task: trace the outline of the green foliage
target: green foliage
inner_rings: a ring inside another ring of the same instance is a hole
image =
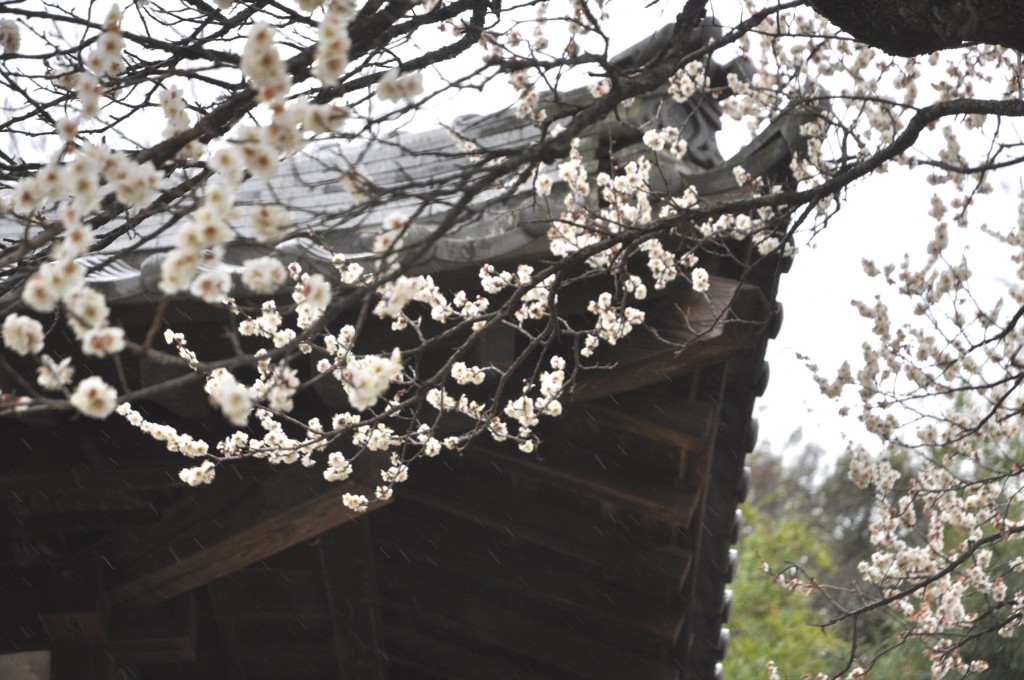
[[[812,598],[785,590],[760,568],[760,560],[764,560],[777,570],[794,561],[812,570],[830,570],[831,564],[828,546],[814,535],[807,524],[794,517],[788,517],[777,521],[748,507],[744,512],[753,528],[740,542],[741,561],[734,587],[736,597],[730,627],[733,637],[725,664],[727,677],[742,680],[763,680],[766,676],[767,661],[774,661],[782,673],[795,677],[826,667],[841,667],[848,647],[847,642],[833,632],[822,630],[814,625],[823,616]]]
[[[873,549],[869,539],[873,502],[872,490],[856,488],[846,476],[850,461],[843,456],[831,470],[821,462],[830,458],[812,443],[786,461],[782,456],[759,450],[752,459],[754,502],[745,512],[750,529],[740,543],[740,567],[734,587],[735,601],[730,627],[733,637],[725,664],[728,678],[764,680],[768,659],[775,662],[782,677],[801,678],[806,672],[839,671],[845,667],[855,641],[855,661],[871,669],[871,678],[913,679],[931,677],[924,639],[900,636],[913,628],[889,610],[870,611],[860,616],[855,633],[852,620],[846,620],[824,631],[819,626],[837,613],[835,606],[855,610],[876,595],[861,580],[857,563],[868,558]],[[993,634],[1005,621],[1007,609],[995,609],[980,620],[982,634],[962,647],[964,658],[988,661],[987,679],[1024,678],[1024,648],[1015,639],[1007,640]],[[789,564],[799,564],[820,583],[839,587],[828,591],[830,602],[820,595],[802,596],[787,591],[771,578]],[[1021,555],[1021,542],[1005,542],[995,545],[991,561],[1003,575],[1010,595],[1024,590],[1024,575],[1009,568],[1010,562]],[[1024,460],[1024,444],[1003,445],[1000,454],[1012,465]],[[912,471],[911,457],[901,454],[890,461],[905,480]],[[968,602],[969,609],[984,612],[996,603],[981,601],[986,595],[976,594]],[[961,531],[947,528],[946,545],[956,545],[967,536]],[[800,443],[799,429],[786,445],[791,450]],[[761,572],[761,559],[772,565],[772,575]],[[937,449],[929,455],[942,455]]]
[[[782,677],[799,678],[808,673],[845,668],[853,640],[853,627],[842,623],[822,631],[820,625],[835,613],[821,596],[790,593],[771,578],[789,564],[799,564],[820,583],[843,586],[841,591],[830,590],[830,596],[852,609],[863,601],[857,589],[860,583],[857,563],[870,555],[869,526],[872,503],[872,492],[855,487],[847,478],[848,461],[841,459],[832,471],[820,466],[825,453],[811,444],[787,465],[779,455],[759,451],[752,460],[755,501],[744,510],[750,529],[739,545],[740,567],[733,588],[736,596],[730,627],[733,638],[726,664],[728,678],[764,680],[768,659],[775,662]],[[891,646],[900,621],[884,611],[867,613],[858,624],[856,660],[865,664],[874,660],[873,678],[922,678],[930,676],[921,641],[910,638],[891,650],[881,645]],[[772,567],[772,575],[762,572],[761,559]],[[904,460],[893,463],[903,468]]]

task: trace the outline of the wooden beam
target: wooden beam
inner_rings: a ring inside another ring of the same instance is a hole
[[[383,626],[380,618],[373,552],[374,548],[368,517],[358,521],[350,522],[320,536],[317,547],[330,616],[334,651],[340,678],[364,678],[368,680],[386,680],[388,675],[384,647]]]
[[[397,505],[372,517],[377,542],[386,553],[401,556],[417,569],[440,570],[549,606],[598,622],[623,634],[645,639],[653,639],[667,648],[676,642],[684,621],[684,608],[621,586],[599,581],[545,561],[513,550],[494,541],[475,540],[436,521],[427,521],[409,514],[396,512],[401,509]]]
[[[108,601],[116,605],[137,606],[161,602],[203,586],[238,569],[275,554],[353,519],[357,515],[343,505],[342,496],[347,493],[373,494],[373,485],[379,478],[379,472],[365,465],[357,467],[357,476],[343,483],[326,483],[319,470],[298,468],[274,471],[257,487],[237,502],[214,513],[203,503],[196,503],[187,513],[194,521],[176,520],[175,527],[185,527],[170,534],[159,523],[142,533],[138,543],[147,547],[154,544],[153,537],[161,537],[156,545],[142,553],[110,551],[99,556],[111,566]]]
[[[707,404],[689,401],[664,392],[652,393],[646,390],[638,390],[618,399],[613,395],[605,399],[586,403],[580,407],[594,414],[597,419],[607,424],[610,430],[621,430],[651,440],[671,445],[688,452],[696,451],[710,434],[713,411]]]
[[[151,607],[116,610],[110,616],[110,638],[107,649],[121,664],[155,664],[185,662],[193,662],[196,658],[196,610],[195,599],[190,593],[174,600]]]
[[[680,672],[674,665],[645,657],[497,605],[493,602],[450,588],[434,588],[407,570],[387,570],[387,585],[401,588],[406,595],[385,598],[384,607],[414,617],[428,626],[444,628],[488,645],[508,650],[527,659],[533,659],[571,674],[597,680],[620,680],[624,678],[643,678],[647,680],[677,680]]]
[[[563,489],[573,494],[634,511],[652,520],[679,526],[688,525],[695,511],[699,496],[699,488],[690,480],[654,476],[628,469],[608,470],[592,454],[583,452],[570,462],[560,459],[541,459],[516,453],[481,447],[473,453],[485,455],[503,470],[527,476],[541,483]]]
[[[236,618],[247,623],[272,624],[276,622],[301,620],[305,626],[330,628],[329,612],[325,602],[322,574],[316,548],[312,546],[302,546],[310,549],[302,556],[305,560],[302,566],[284,567],[269,564],[268,559],[236,571],[229,576],[215,583],[222,583],[228,597],[225,601]]]
[[[508,491],[490,480],[465,469],[446,472],[435,465],[421,465],[417,474],[396,490],[396,496],[460,519],[472,525],[486,527],[509,539],[525,541],[597,567],[609,579],[640,591],[664,595],[669,592],[679,592],[690,566],[690,552],[667,545],[655,545],[628,535],[613,525],[586,516],[565,507],[555,507],[542,498]]]

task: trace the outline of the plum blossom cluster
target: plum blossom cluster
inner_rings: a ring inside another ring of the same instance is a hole
[[[386,282],[377,288],[379,299],[373,311],[380,318],[392,318],[392,330],[402,330],[411,322],[419,323],[419,319],[406,312],[407,305],[415,301],[429,307],[431,320],[441,323],[446,323],[453,319],[463,319],[474,320],[474,328],[490,307],[490,300],[480,295],[471,298],[464,290],[457,291],[450,300],[429,274],[415,277],[400,276],[393,281]]]
[[[688,144],[685,139],[681,138],[678,129],[674,127],[667,127],[663,128],[649,130],[643,134],[643,140],[644,144],[654,151],[658,152],[667,150],[671,155],[677,159],[683,158],[686,154],[688,150]]]
[[[115,4],[110,9],[103,23],[103,31],[97,40],[93,49],[85,57],[84,65],[98,77],[115,76],[124,71],[125,67],[122,55],[125,44],[120,29],[120,23],[122,19],[122,13],[119,7]]]
[[[278,53],[274,39],[278,30],[266,23],[257,23],[252,26],[242,54],[240,65],[243,74],[251,80],[263,101],[272,101],[284,97],[291,88],[292,80],[285,64]]]
[[[315,76],[328,86],[343,73],[349,62],[349,54],[351,47],[351,40],[349,34],[349,22],[355,13],[355,3],[351,0],[331,0],[320,23],[318,40],[315,52],[316,63],[314,69]],[[306,11],[311,11],[316,8],[311,8]],[[317,7],[322,3],[316,2]]]
[[[211,404],[220,410],[228,421],[234,425],[241,427],[246,425],[254,405],[254,401],[249,388],[238,382],[232,374],[225,369],[220,368],[211,372],[207,378],[204,388],[209,397]]]
[[[597,316],[594,332],[597,338],[611,345],[615,344],[630,333],[634,327],[644,323],[645,313],[637,308],[627,306],[621,307],[615,304],[611,293],[605,292],[588,304],[587,311]],[[587,352],[584,356],[591,353]]]
[[[71,258],[88,250],[93,238],[91,231],[82,221],[84,216],[98,207],[101,199],[100,182],[105,181],[112,189],[116,199],[127,206],[143,207],[154,197],[162,178],[151,162],[138,163],[125,154],[102,145],[82,144],[70,158],[60,154],[52,158],[39,172],[20,181],[10,195],[11,206],[15,212],[30,215],[58,203],[57,214],[66,230],[63,242],[54,252],[57,260]]]
[[[209,444],[201,439],[197,439],[186,433],[180,433],[174,428],[168,425],[152,422],[148,420],[128,402],[123,402],[116,407],[117,414],[122,416],[133,426],[158,441],[165,443],[167,450],[174,453],[179,453],[189,458],[197,458],[205,456],[209,453]]]
[[[693,96],[696,92],[705,90],[710,87],[710,80],[705,73],[704,64],[693,60],[687,64],[670,77],[669,82],[668,94],[676,101],[681,103]]]
[[[126,401],[116,407],[117,413],[125,417],[131,424],[158,441],[164,442],[168,450],[192,458],[203,457],[207,455],[210,446],[204,441],[195,439],[187,434],[179,433],[172,427],[148,421]],[[198,466],[182,469],[179,475],[182,481],[192,486],[211,483],[215,475],[215,463],[210,460],[205,460]]]
[[[383,101],[396,102],[405,99],[412,99],[423,92],[422,74],[418,72],[412,73],[402,73],[397,69],[393,69],[384,73],[377,82],[377,97]]]
[[[544,119],[543,111],[538,112],[535,110],[539,100],[537,88],[531,83],[529,71],[522,70],[512,73],[509,81],[519,97],[514,109],[515,115],[520,118],[533,118],[539,121]]]
[[[455,396],[440,388],[431,389],[426,396],[427,403],[442,413],[451,412],[462,414],[479,422],[481,426],[497,443],[512,439],[523,453],[533,453],[539,441],[533,431],[542,416],[558,417],[562,412],[562,404],[560,398],[565,389],[565,359],[554,355],[549,362],[550,370],[541,371],[537,385],[526,384],[521,395],[508,400],[501,409],[501,413],[518,426],[514,432],[510,431],[508,423],[495,413],[495,405],[479,402],[464,394]],[[456,362],[451,369],[451,377],[460,385],[480,385],[486,380],[485,369]],[[454,448],[460,444],[459,438],[448,438],[441,442],[430,437],[424,441],[424,455],[433,456],[440,452],[441,447]]]
[[[187,113],[183,91],[174,84],[160,92],[158,100],[167,120],[167,124],[163,132],[164,138],[172,138],[179,134],[186,132],[191,126],[191,122]],[[185,145],[179,153],[182,158],[195,159],[201,157],[204,147],[196,140],[192,140]]]

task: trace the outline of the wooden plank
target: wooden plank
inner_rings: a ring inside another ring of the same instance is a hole
[[[406,513],[397,514],[394,507],[373,517],[377,543],[388,553],[401,555],[421,569],[438,569],[538,602],[599,622],[621,632],[654,639],[665,645],[675,644],[682,627],[685,614],[682,607],[665,603],[664,599],[645,596],[633,590],[592,579],[564,568],[555,567],[537,558],[521,554],[496,543],[473,540],[434,521],[427,522]]]
[[[161,545],[139,555],[110,554],[104,556],[110,565],[111,586],[108,591],[108,600],[115,604],[136,606],[160,602],[205,585],[240,568],[267,557],[349,521],[357,515],[342,505],[342,496],[347,493],[373,494],[373,482],[367,481],[380,474],[368,465],[357,466],[357,476],[343,483],[329,483],[324,480],[319,470],[295,467],[277,471],[239,502],[213,515],[207,514],[201,503],[194,511],[198,522],[164,541]],[[166,533],[159,524],[146,531],[162,536]]]
[[[687,551],[667,545],[655,545],[626,536],[612,526],[561,508],[555,508],[539,497],[513,493],[463,471],[443,473],[437,466],[421,465],[418,473],[395,491],[400,497],[477,525],[494,530],[511,539],[524,541],[596,566],[610,579],[641,591],[657,593],[679,592],[690,565],[691,556]]]
[[[213,616],[220,640],[226,667],[226,677],[230,680],[242,680],[246,679],[245,664],[245,657],[243,653],[235,619],[235,609],[224,579],[220,579],[207,584],[206,589],[210,598]]]
[[[199,525],[209,522],[209,518],[217,517],[243,502],[248,495],[257,493],[261,482],[270,471],[264,465],[240,463],[231,465],[222,470],[214,484],[192,488],[180,483],[179,487],[184,494],[181,500],[161,510],[159,520],[141,530],[129,529],[106,537],[84,551],[83,558],[92,562],[101,561],[110,567],[126,564],[141,555],[162,550],[177,537],[200,531]]]
[[[266,621],[288,619],[306,619],[310,625],[329,627],[329,612],[325,602],[325,595],[317,555],[314,549],[311,562],[308,568],[296,568],[268,567],[265,561],[237,571],[218,582],[222,584],[229,598],[232,613],[238,618],[249,622],[253,620]]]
[[[683,527],[690,523],[699,500],[698,487],[690,480],[641,474],[623,469],[613,470],[604,467],[589,453],[574,457],[571,463],[561,459],[545,459],[480,447],[477,451],[486,456],[502,469],[524,475],[542,483],[559,488],[580,496],[632,510],[652,520]]]
[[[107,649],[121,664],[155,664],[196,661],[196,607],[194,597],[190,594],[152,607],[117,610],[110,615],[110,638]]]
[[[287,644],[264,646],[258,649],[251,649],[246,652],[253,658],[253,664],[245,680],[281,680],[287,678],[317,680],[334,677],[336,671],[332,656],[328,653],[329,645],[324,641],[318,640],[305,643],[291,639]]]
[[[506,659],[490,656],[419,633],[407,627],[392,625],[387,628],[388,654],[394,664],[407,666],[420,673],[427,673],[434,677],[450,680],[550,680],[552,676],[536,673]]]
[[[686,400],[661,391],[638,390],[617,398],[613,395],[605,399],[586,403],[584,410],[593,413],[597,419],[607,423],[610,430],[621,430],[651,440],[668,444],[688,452],[696,451],[709,435],[712,422],[712,409],[708,405]]]
[[[39,618],[50,639],[54,641],[69,641],[102,642],[106,640],[106,617],[98,602],[91,606],[77,607],[72,603],[68,602],[62,611],[48,611],[39,613]]]
[[[334,652],[340,678],[365,678],[369,680],[387,680],[387,669],[383,630],[380,616],[373,553],[373,545],[368,517],[343,525],[321,536],[317,547],[330,616]]]
[[[578,403],[669,381],[674,377],[711,365],[722,363],[750,349],[757,340],[752,337],[721,337],[713,341],[696,342],[678,353],[667,346],[662,353],[653,355],[634,363],[616,365],[610,369],[596,369],[582,374],[572,392],[571,400]]]
[[[94,511],[87,510],[78,512],[50,513],[34,514],[25,516],[10,514],[0,515],[0,536],[17,537],[30,537],[42,533],[65,532],[89,532],[139,527],[154,521],[158,516],[154,510],[124,510]]]
[[[431,626],[439,626],[489,645],[501,648],[590,680],[620,680],[626,677],[643,678],[647,680],[678,680],[679,674],[674,665],[643,657],[499,606],[494,603],[448,588],[441,590],[429,587],[416,577],[403,570],[388,570],[386,579],[389,586],[395,585],[410,594],[408,600],[385,595],[383,606],[416,618]]]
[[[80,572],[69,575],[43,589],[37,611],[39,619],[52,643],[69,643],[69,655],[85,654],[86,650],[78,644],[92,645],[105,643],[108,638],[107,613],[98,571],[95,565],[89,564]]]
[[[178,487],[182,484],[177,474],[184,465],[184,461],[174,465],[121,467],[100,469],[87,467],[41,468],[32,467],[15,469],[0,473],[0,496],[18,498],[34,494],[53,495],[79,495]]]
[[[705,591],[700,581],[701,572],[709,569],[713,560],[709,554],[707,544],[709,525],[716,519],[707,517],[709,495],[717,492],[712,483],[711,471],[715,462],[718,431],[722,417],[722,408],[714,412],[710,434],[697,454],[691,457],[688,473],[693,479],[700,480],[701,492],[700,510],[686,533],[689,539],[688,545],[698,558],[694,568],[688,576],[688,582],[685,589],[688,606],[687,636],[691,639],[687,647],[677,646],[676,657],[690,675],[699,676],[706,673],[706,669],[713,668],[713,664],[702,658],[702,650],[705,622],[700,610],[699,600],[710,593]],[[702,371],[701,390],[713,403],[722,404],[726,378],[729,374],[729,366],[723,365]],[[721,595],[721,588],[716,588],[714,592]]]
[[[114,660],[101,645],[82,643],[62,642],[51,647],[50,680],[112,680],[116,677]]]

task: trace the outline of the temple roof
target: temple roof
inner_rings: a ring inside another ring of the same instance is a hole
[[[376,480],[360,472],[347,482],[327,484],[316,469],[272,469],[258,461],[231,466],[208,488],[188,488],[177,479],[182,462],[122,422],[12,421],[3,424],[5,439],[15,445],[0,465],[0,529],[8,538],[0,563],[0,652],[47,651],[51,678],[485,678],[715,678],[726,652],[741,504],[750,481],[744,458],[757,441],[752,405],[768,384],[765,343],[778,332],[782,309],[774,301],[778,277],[789,265],[780,253],[762,257],[748,242],[702,258],[713,279],[708,296],[674,285],[645,303],[649,326],[600,356],[603,369],[583,373],[562,418],[545,425],[539,457],[491,443],[417,465],[390,504],[358,518],[339,501],[345,492],[371,493]],[[458,182],[467,161],[455,149],[456,137],[495,150],[538,134],[535,128],[508,114],[460,117],[449,130],[402,135],[368,149],[318,145],[289,160],[271,180],[250,181],[239,190],[242,207],[272,199],[301,216],[292,237],[273,247],[249,241],[243,218],[225,261],[236,265],[260,252],[329,272],[331,251],[365,254],[386,213],[401,206],[416,212],[422,239],[445,213],[415,191],[354,215],[352,197],[338,185],[338,176],[356,167],[378,187],[415,187],[418,176]],[[799,139],[800,114],[781,118],[732,160],[723,160],[717,151],[718,105],[709,99],[674,110],[656,93],[620,111],[614,134],[626,134],[618,154],[637,153],[638,132],[652,125],[678,124],[691,145],[689,159],[659,158],[666,193],[694,184],[705,201],[741,196],[731,170],[737,163],[756,176],[783,176]],[[487,261],[535,258],[545,250],[546,210],[528,190],[496,190],[479,195],[475,210],[417,256],[416,266],[444,280]],[[113,263],[96,254],[88,280],[105,293],[130,333],[145,333],[158,292],[159,264],[173,237],[159,215],[134,227],[132,253]],[[207,408],[201,392],[187,390],[148,405],[152,413],[183,429],[196,428],[212,439],[227,428]],[[171,302],[165,319],[187,335],[215,347],[222,320],[182,297]],[[518,352],[515,339],[498,334],[478,348],[482,359],[499,362]],[[142,360],[124,366],[130,379],[159,380],[162,368]],[[297,409],[320,407],[342,397],[325,389],[302,396]],[[623,58],[641,59],[643,44]]]

